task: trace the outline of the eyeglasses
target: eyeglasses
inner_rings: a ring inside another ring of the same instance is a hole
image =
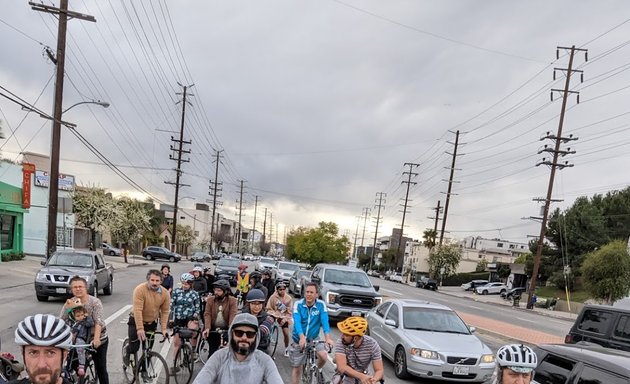
[[[262,305],[265,303],[261,302],[256,301],[248,303],[251,305],[249,306],[254,305]]]
[[[257,335],[257,332],[253,331],[245,331],[237,329],[234,329],[233,332],[236,337],[240,338],[246,335],[247,338],[252,339]]]

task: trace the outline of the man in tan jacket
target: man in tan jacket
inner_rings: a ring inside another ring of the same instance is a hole
[[[230,295],[232,291],[227,280],[218,280],[213,283],[213,296],[208,296],[204,313],[204,326],[203,337],[208,338],[209,352],[209,357],[227,341],[228,337],[227,333],[221,333],[221,331],[227,332],[237,313],[238,306],[236,298]]]

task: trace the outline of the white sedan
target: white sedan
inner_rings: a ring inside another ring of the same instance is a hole
[[[475,293],[484,295],[491,294],[500,294],[506,292],[507,292],[508,288],[507,287],[504,283],[496,282],[492,282],[494,283],[490,283],[475,288]]]

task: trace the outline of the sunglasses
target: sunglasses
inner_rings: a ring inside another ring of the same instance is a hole
[[[253,331],[245,331],[236,329],[234,330],[233,331],[234,335],[239,338],[243,337],[245,335],[248,337],[246,338],[253,339],[257,334],[257,332]]]

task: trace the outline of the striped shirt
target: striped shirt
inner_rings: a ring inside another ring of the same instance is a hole
[[[363,340],[360,346],[357,348],[351,345],[344,345],[340,338],[336,343],[334,349],[335,354],[342,354],[346,356],[347,365],[356,371],[363,372],[367,371],[370,366],[372,361],[377,360],[382,360],[381,350],[377,342],[369,336],[363,336]],[[346,375],[343,382],[345,384],[354,384],[357,382],[355,378]]]

